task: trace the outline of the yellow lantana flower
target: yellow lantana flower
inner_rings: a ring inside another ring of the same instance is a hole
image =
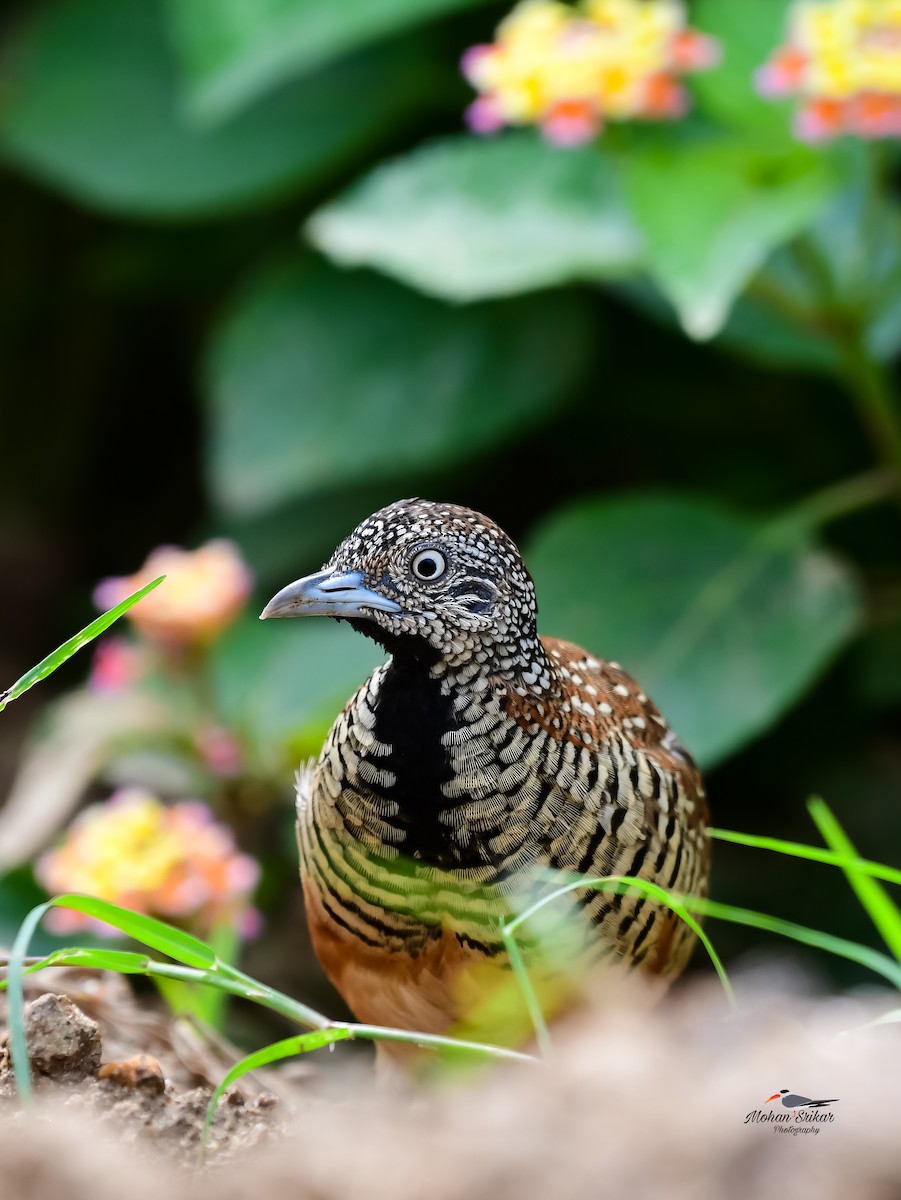
[[[720,55],[716,41],[686,27],[684,10],[679,0],[585,0],[579,8],[551,0],[528,0],[514,9],[498,28],[494,44],[473,47],[463,58],[463,72],[480,94],[466,115],[476,132],[490,132],[506,125],[537,124],[548,139],[560,145],[578,144],[597,136],[607,119],[672,118],[683,115],[688,103],[678,75],[714,64]]]

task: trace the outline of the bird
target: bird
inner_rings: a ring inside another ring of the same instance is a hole
[[[788,1089],[782,1089],[767,1099],[766,1103],[780,1099],[783,1106],[794,1111],[802,1107],[822,1108],[837,1102],[837,1098],[827,1099],[815,1099],[807,1098],[797,1094],[790,1093]]]
[[[361,685],[332,725],[316,763],[297,777],[297,831],[303,895],[313,949],[328,976],[359,1022],[436,1034],[472,1035],[489,1027],[494,993],[510,986],[511,966],[499,926],[520,901],[562,878],[616,875],[649,881],[682,894],[706,895],[710,860],[707,802],[699,769],[657,708],[625,670],[567,641],[538,635],[535,586],[517,546],[492,519],[462,505],[411,498],[394,502],[360,522],[321,570],[290,583],[269,600],[260,619],[323,615],[345,622],[381,646],[389,657]],[[644,892],[579,890],[567,895],[565,918],[549,940],[565,953],[541,957],[540,934],[522,941],[552,1007],[567,1008],[567,987],[559,983],[574,960],[585,974],[612,969],[667,983],[680,973],[691,953],[695,934],[670,909]]]

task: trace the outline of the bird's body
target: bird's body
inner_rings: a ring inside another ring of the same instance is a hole
[[[311,777],[299,791],[298,830],[304,891],[313,943],[321,963],[359,1020],[432,1032],[473,1028],[472,1014],[511,976],[498,923],[553,872],[639,877],[685,894],[705,892],[709,860],[704,792],[698,771],[653,704],[623,670],[563,641],[537,638],[533,586],[513,543],[489,519],[456,506],[404,500],[370,517],[337,551],[326,571],[283,590],[266,609],[266,616],[309,611],[344,617],[386,646],[392,656],[360,687],[332,728]],[[564,901],[575,935],[570,950],[583,968],[613,962],[664,975],[681,971],[692,948],[690,931],[670,911],[642,894],[582,891]]]

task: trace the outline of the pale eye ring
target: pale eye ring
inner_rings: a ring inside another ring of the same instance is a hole
[[[411,568],[414,575],[419,579],[426,582],[432,582],[443,576],[447,569],[447,562],[445,556],[438,550],[430,548],[421,551],[414,556],[411,563]]]

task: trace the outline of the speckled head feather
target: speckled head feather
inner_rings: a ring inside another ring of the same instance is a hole
[[[376,610],[352,621],[355,627],[397,652],[407,651],[454,668],[477,664],[504,676],[529,667],[541,649],[536,630],[536,602],[533,582],[514,543],[497,524],[484,515],[458,505],[412,498],[395,502],[368,517],[340,544],[326,566],[331,570],[362,572],[365,587],[401,606],[396,613]]]

